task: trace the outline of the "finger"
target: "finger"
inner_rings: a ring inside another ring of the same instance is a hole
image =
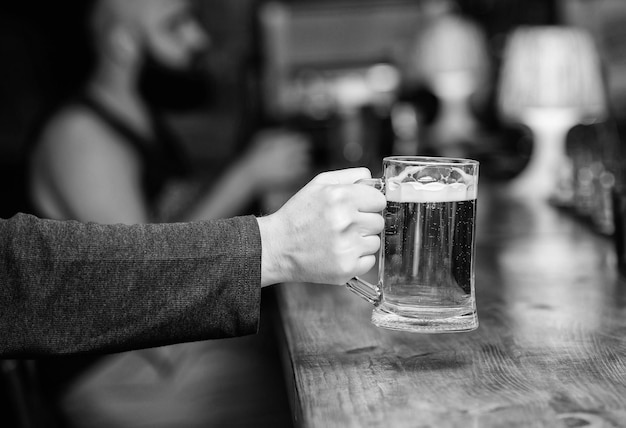
[[[380,236],[376,235],[369,235],[361,238],[360,242],[361,252],[361,256],[374,255],[379,251],[381,242]]]
[[[357,269],[356,276],[363,275],[370,271],[374,267],[376,263],[376,257],[373,255],[367,255],[359,258],[357,265]]]
[[[375,235],[379,235],[384,229],[385,223],[383,216],[379,214],[375,213],[360,213],[357,218],[357,223],[361,236]]]
[[[357,209],[362,212],[376,213],[384,210],[387,202],[385,197],[382,192],[372,187],[362,184],[355,184],[350,186],[351,195]]]
[[[320,184],[352,184],[358,180],[371,178],[371,172],[366,168],[362,167],[360,168],[352,168],[322,173],[315,177],[313,181]]]

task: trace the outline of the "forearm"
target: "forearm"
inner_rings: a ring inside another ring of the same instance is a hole
[[[242,161],[235,164],[215,182],[211,183],[210,190],[199,199],[183,220],[186,221],[197,221],[232,217],[240,214],[245,207],[256,197],[256,183],[247,169],[245,162]]]
[[[237,336],[256,332],[260,301],[261,251],[258,227],[253,217],[201,223],[161,225],[113,226],[39,220],[30,216],[18,216],[10,220],[0,220],[0,254],[2,262],[0,269],[0,330],[0,350],[2,356],[121,351],[187,341]]]

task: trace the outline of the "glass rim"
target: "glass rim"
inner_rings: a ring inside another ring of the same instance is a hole
[[[391,162],[399,164],[414,165],[434,165],[445,166],[449,165],[451,166],[468,165],[479,166],[479,161],[471,159],[462,158],[431,156],[389,156],[383,158],[383,163],[387,162]]]

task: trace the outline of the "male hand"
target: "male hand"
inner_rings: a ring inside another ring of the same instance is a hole
[[[386,205],[386,199],[381,192],[367,185],[354,184],[358,179],[371,178],[370,172],[363,167],[319,174],[274,214],[258,219],[262,242],[262,286],[283,282],[306,282],[343,284],[356,275],[363,275],[375,265],[375,254],[380,248],[380,234],[385,226],[381,213]]]
[[[294,182],[302,183],[305,178],[310,177],[311,163],[311,145],[308,139],[302,134],[281,129],[272,129],[262,131],[256,136],[250,149],[244,157],[245,168],[256,188],[261,192],[272,189],[293,186]]]

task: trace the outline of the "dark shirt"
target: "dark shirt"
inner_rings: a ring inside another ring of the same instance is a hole
[[[105,124],[121,137],[120,139],[133,148],[140,157],[143,169],[142,176],[142,185],[147,202],[152,205],[163,189],[166,182],[173,178],[186,176],[189,172],[189,164],[182,151],[181,146],[161,116],[153,110],[149,110],[149,117],[154,137],[149,139],[137,132],[112,110],[91,96],[84,95],[77,98],[74,103],[88,108]]]

